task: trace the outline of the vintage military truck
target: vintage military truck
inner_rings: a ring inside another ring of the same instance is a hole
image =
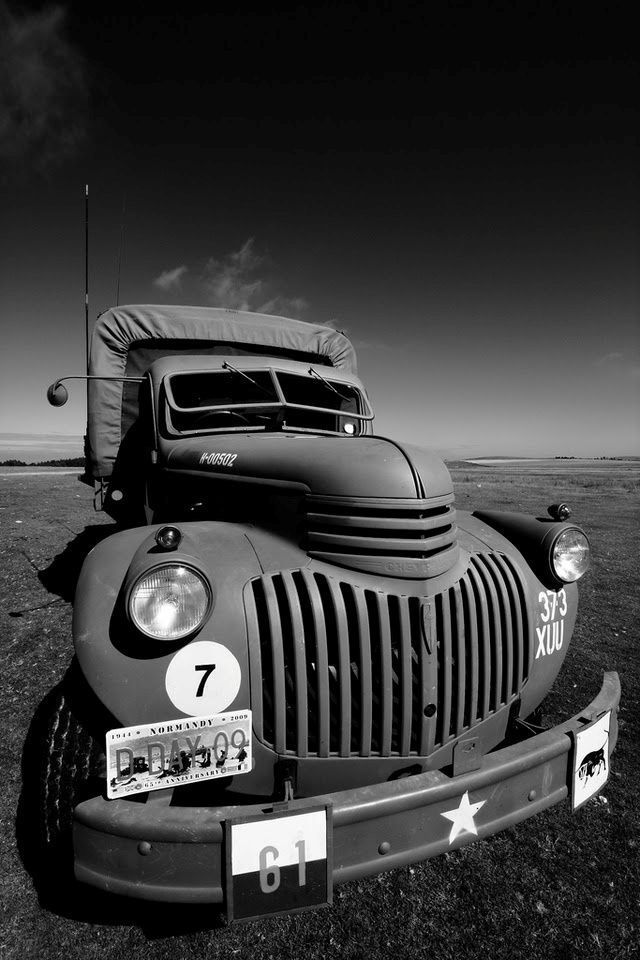
[[[450,472],[436,455],[374,434],[372,406],[356,373],[355,351],[346,336],[328,327],[226,309],[131,305],[110,310],[99,317],[92,336],[88,398],[88,463],[97,501],[120,525],[87,556],[77,587],[73,626],[77,664],[50,726],[41,814],[50,839],[72,821],[75,876],[107,891],[148,899],[222,903],[234,919],[331,902],[332,885],[436,855],[514,824],[568,797],[576,808],[603,788],[617,735],[618,677],[608,672],[598,695],[580,714],[549,731],[528,722],[561,669],[575,623],[578,580],[588,567],[589,543],[562,504],[541,519],[510,512],[456,512]],[[59,380],[48,390],[51,403],[63,403],[66,390]]]

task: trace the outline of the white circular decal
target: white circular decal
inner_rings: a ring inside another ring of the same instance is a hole
[[[241,680],[241,669],[238,661],[228,648],[216,642],[208,641],[199,641],[190,644],[179,651],[172,659],[167,670],[165,681],[166,690],[170,699],[175,706],[190,717],[222,712],[234,701],[240,688]]]

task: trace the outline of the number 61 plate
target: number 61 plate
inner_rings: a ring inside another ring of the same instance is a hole
[[[137,792],[145,792],[223,777],[240,775],[250,772],[252,767],[251,744],[251,710],[240,710],[220,714],[172,720],[111,730],[106,735],[107,781],[107,796],[111,800]]]
[[[225,822],[227,915],[229,920],[240,920],[321,906],[332,902],[332,859],[331,806],[296,806],[295,801],[288,808],[230,820]]]

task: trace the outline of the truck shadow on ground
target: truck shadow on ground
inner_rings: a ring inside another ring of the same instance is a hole
[[[103,540],[122,529],[115,523],[108,524],[91,524],[73,538],[47,567],[38,573],[38,578],[48,592],[55,595],[68,602],[73,602],[76,587],[84,561],[91,550]]]
[[[45,696],[35,712],[28,731],[22,756],[22,785],[15,824],[18,853],[33,882],[41,907],[59,916],[83,923],[100,924],[110,926],[138,926],[149,939],[162,938],[224,927],[225,921],[218,905],[206,904],[173,906],[130,899],[95,890],[75,880],[73,873],[71,824],[63,824],[54,837],[50,824],[58,819],[57,798],[48,792],[47,783],[51,775],[50,760],[47,752],[61,697],[68,689],[70,674],[76,669],[72,666],[64,679]],[[64,778],[66,772],[62,768],[59,775]]]

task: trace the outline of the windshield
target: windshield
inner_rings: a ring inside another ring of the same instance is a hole
[[[301,374],[271,370],[242,370],[225,364],[226,369],[219,371],[174,374],[165,380],[169,425],[180,433],[238,430],[250,428],[267,430],[284,429],[306,430],[357,435],[363,432],[363,421],[373,419],[362,393],[353,385],[331,380],[311,369],[307,373]]]

